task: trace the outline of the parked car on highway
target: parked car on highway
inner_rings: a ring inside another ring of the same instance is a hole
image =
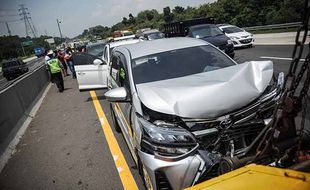
[[[27,68],[26,62],[25,64],[22,60],[16,59],[12,59],[7,61],[6,61],[2,63],[2,70],[3,78],[4,76],[7,80],[11,80],[29,71],[28,66]]]
[[[177,37],[184,36],[191,37],[201,39],[210,43],[214,45],[224,52],[232,58],[234,58],[235,53],[234,52],[234,48],[232,40],[225,35],[214,23],[214,19],[212,18],[197,18],[199,19],[195,19],[182,21],[166,24],[164,25],[166,38],[167,37],[174,37],[179,36]]]
[[[148,29],[150,30],[145,30],[138,33],[136,33],[136,36],[141,39],[146,40],[154,40],[164,38],[165,36],[164,34],[156,29]]]
[[[249,47],[253,45],[254,43],[254,41],[253,34],[250,33],[245,31],[245,30],[233,25],[224,24],[221,24],[217,25],[233,42],[234,47]]]
[[[111,67],[103,75],[108,75],[108,80],[102,79],[110,89],[104,94],[110,104],[112,119],[116,131],[122,132],[127,144],[148,189],[183,189],[220,174],[224,161],[245,152],[253,140],[264,128],[271,121],[273,108],[278,100],[283,80],[283,76],[273,81],[273,66],[272,61],[250,62],[239,65],[217,48],[209,43],[199,39],[187,38],[166,38],[162,39],[120,46],[113,49],[111,56]],[[95,82],[90,79],[89,84],[84,90],[96,89]],[[102,64],[106,65],[105,61],[95,60],[92,62],[98,65]]]
[[[201,39],[210,43],[214,45],[224,52],[232,58],[234,58],[235,53],[234,52],[234,48],[232,40],[225,35],[216,25],[212,24],[203,24],[201,25],[197,25],[189,27],[188,32],[188,36],[191,37]]]
[[[73,57],[75,65],[75,70],[77,74],[77,78],[79,85],[79,91],[83,91],[86,89],[92,89],[90,88],[98,89],[107,88],[107,73],[110,63],[111,51],[116,47],[123,45],[137,43],[142,40],[136,39],[130,39],[108,43],[104,46],[103,51],[103,55],[100,59],[97,54],[92,54],[85,52],[79,52],[73,53]]]

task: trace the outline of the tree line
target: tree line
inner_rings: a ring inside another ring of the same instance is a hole
[[[155,28],[162,30],[165,23],[167,23],[189,19],[207,17],[213,17],[217,23],[227,23],[243,27],[255,26],[273,24],[293,22],[300,21],[303,13],[304,0],[219,0],[215,2],[203,4],[198,7],[186,7],[176,6],[172,9],[169,7],[164,7],[162,13],[159,13],[156,9],[140,11],[135,17],[130,13],[128,17],[124,17],[121,21],[115,24],[111,27],[102,26],[100,25],[86,29],[76,38],[88,38],[95,36],[106,38],[113,35],[113,31],[129,29],[135,32],[136,30],[144,28]]]
[[[17,57],[21,57],[25,55],[29,55],[34,54],[33,48],[37,47],[43,47],[47,50],[49,49],[49,45],[45,40],[49,38],[52,38],[52,36],[41,36],[36,38],[26,37],[20,37],[16,35],[12,36],[0,36],[0,62],[5,59],[13,58]],[[54,37],[55,43],[57,45],[61,44],[66,39],[62,39],[58,37]],[[29,41],[31,40],[33,42],[32,44],[27,46],[23,46],[23,50],[22,47],[22,42]]]

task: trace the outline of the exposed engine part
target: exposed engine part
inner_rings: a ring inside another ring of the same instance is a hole
[[[219,165],[218,171],[219,175],[221,175],[229,172],[233,170],[237,169],[241,167],[249,161],[250,161],[251,158],[249,157],[241,160],[237,157],[225,157],[220,160]]]

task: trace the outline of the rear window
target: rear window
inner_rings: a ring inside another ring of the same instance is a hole
[[[235,65],[237,64],[217,49],[213,47],[208,45],[203,46],[199,46],[187,48],[168,51],[150,55],[138,58],[132,60],[132,65],[133,77],[136,84],[152,82],[187,76],[200,73],[213,71],[219,69]]]
[[[192,37],[198,38],[213,37],[221,35],[223,35],[223,33],[218,27],[211,25],[209,26],[196,27],[191,29],[192,31]]]
[[[11,62],[6,62],[2,64],[2,66],[3,68],[8,67],[18,66],[19,64],[19,62],[17,61],[9,61]]]

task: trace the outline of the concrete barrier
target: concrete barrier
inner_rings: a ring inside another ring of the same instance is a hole
[[[39,94],[43,92],[48,83],[49,79],[46,69],[44,65],[33,71],[16,81],[6,89],[0,91],[0,155],[1,155],[9,143],[11,139],[13,139],[16,133],[23,122],[26,118],[27,114],[34,103]]]

